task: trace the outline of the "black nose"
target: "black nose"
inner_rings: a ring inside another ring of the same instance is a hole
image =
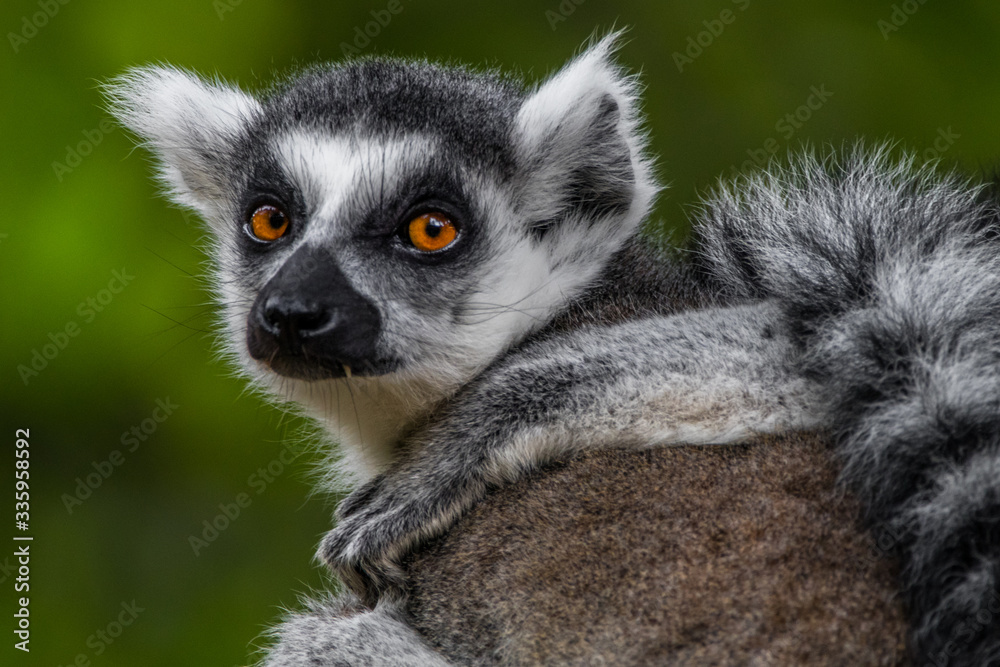
[[[306,246],[296,251],[258,294],[248,318],[247,327],[247,346],[251,356],[268,364],[277,373],[291,377],[313,379],[344,376],[348,372],[364,375],[378,372],[380,363],[376,344],[380,329],[380,318],[377,308],[354,288],[329,254]]]
[[[271,292],[258,312],[257,325],[279,341],[290,351],[301,347],[303,341],[321,334],[333,322],[332,311],[326,305],[316,302],[306,302],[294,294],[283,294]]]

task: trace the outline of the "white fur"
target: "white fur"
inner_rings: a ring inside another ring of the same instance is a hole
[[[259,103],[251,96],[218,80],[210,83],[189,72],[169,66],[151,66],[135,69],[114,80],[106,87],[113,114],[144,140],[158,158],[160,179],[171,199],[198,212],[209,222],[219,221],[225,214],[225,202],[230,193],[224,180],[214,173],[204,157],[215,152],[224,152],[260,109]]]

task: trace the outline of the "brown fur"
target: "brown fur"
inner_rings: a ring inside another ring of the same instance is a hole
[[[587,453],[494,492],[442,538],[421,548],[407,563],[412,586],[409,607],[414,625],[458,663],[544,665],[894,665],[904,663],[904,621],[891,564],[878,558],[856,523],[856,503],[835,490],[836,469],[824,441],[815,435],[769,437],[741,446],[666,447],[642,451],[616,450]]]

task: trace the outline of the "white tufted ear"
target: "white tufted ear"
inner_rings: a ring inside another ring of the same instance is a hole
[[[231,189],[228,179],[239,137],[250,121],[260,110],[260,104],[246,93],[220,82],[206,82],[194,74],[166,66],[151,66],[133,69],[105,85],[111,113],[124,125],[136,133],[157,157],[160,177],[172,199],[180,204],[194,208],[208,218],[213,217]]]
[[[517,118],[517,143],[525,177],[522,193],[526,210],[532,211],[534,229],[542,233],[573,218],[592,221],[613,215],[622,225],[635,225],[646,215],[657,190],[649,161],[644,154],[645,142],[638,115],[638,87],[635,77],[626,74],[612,59],[621,33],[613,33],[589,48],[543,84],[523,103]]]

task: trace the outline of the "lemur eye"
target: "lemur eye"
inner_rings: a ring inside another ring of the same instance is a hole
[[[453,243],[457,237],[458,231],[454,223],[441,213],[428,213],[415,218],[408,224],[408,238],[415,248],[423,252],[432,252],[444,249]]]
[[[282,210],[272,205],[262,205],[253,212],[250,222],[250,227],[253,234],[257,239],[270,242],[279,239],[286,231],[288,227],[288,218]]]

